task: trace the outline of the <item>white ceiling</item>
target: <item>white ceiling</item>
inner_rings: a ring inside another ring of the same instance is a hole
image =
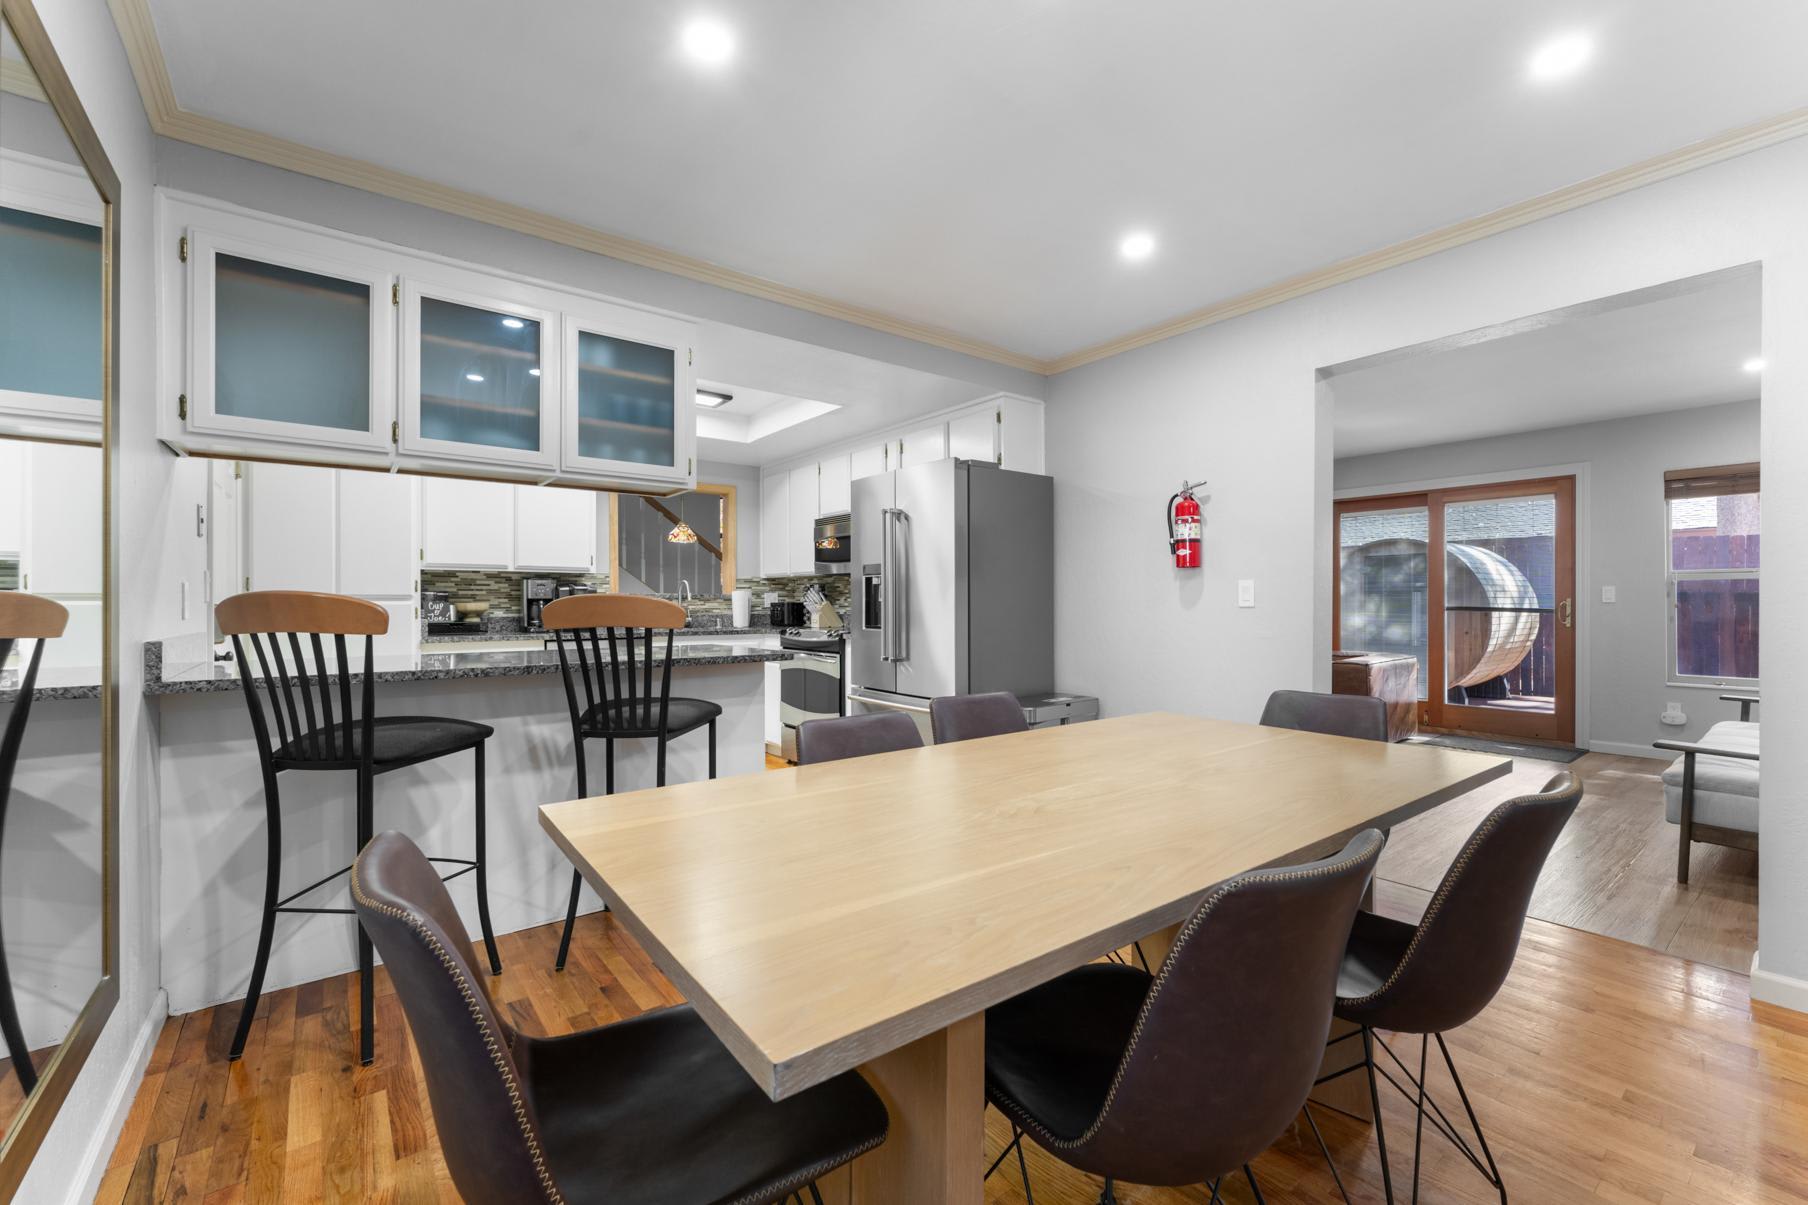
[[[1417,0],[1210,4],[1192,0],[841,0],[540,0],[528,5],[459,0],[150,0],[178,103],[185,109],[533,208],[604,230],[1043,359],[1082,349],[1224,299],[1808,104],[1808,5],[1798,0],[1526,0],[1489,4]],[[1577,77],[1550,87],[1531,83],[1526,62],[1541,42],[1579,28],[1596,38],[1596,59]],[[726,21],[739,41],[735,59],[711,71],[678,52],[680,26],[701,13]],[[1148,262],[1126,266],[1115,253],[1119,235],[1139,226],[1160,243]]]
[[[1760,352],[1760,283],[1756,272],[1741,272],[1576,307],[1428,348],[1384,356],[1373,366],[1334,372],[1329,381],[1334,409],[1334,453],[1338,458],[1757,398],[1760,381],[1743,366]]]
[[[735,400],[715,411],[699,410],[698,447],[702,459],[743,464],[768,464],[983,396],[989,391],[974,384],[737,327],[707,322],[701,324],[697,369],[701,387],[735,394]],[[726,438],[710,438],[710,430],[722,431],[713,420],[734,421],[740,414],[768,416],[806,401],[831,404],[836,408],[746,442],[739,431]]]

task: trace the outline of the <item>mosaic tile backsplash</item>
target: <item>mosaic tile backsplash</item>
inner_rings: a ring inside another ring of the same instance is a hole
[[[502,616],[519,616],[523,581],[529,577],[553,576],[562,581],[582,581],[602,591],[608,590],[608,575],[555,574],[462,570],[425,570],[421,576],[422,591],[447,593],[453,602],[489,601],[493,610],[485,618],[493,622]],[[851,578],[846,575],[802,575],[785,577],[737,579],[735,586],[752,590],[753,622],[764,623],[764,609],[769,592],[786,601],[801,601],[810,585],[819,585],[829,602],[845,617],[851,600]],[[691,614],[701,617],[729,616],[733,607],[730,597],[695,597],[688,602]]]

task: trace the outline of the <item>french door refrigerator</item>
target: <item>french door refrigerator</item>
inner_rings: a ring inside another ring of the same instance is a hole
[[[857,711],[893,709],[909,713],[927,729],[929,700],[939,696],[997,691],[1033,694],[1053,689],[1053,557],[1052,478],[1010,471],[985,462],[947,459],[863,478],[852,483],[853,616],[850,628],[850,699]]]

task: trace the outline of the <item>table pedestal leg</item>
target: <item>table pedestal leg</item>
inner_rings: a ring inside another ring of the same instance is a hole
[[[855,1205],[942,1203],[949,1205],[980,1205],[984,1164],[983,1015],[975,1015],[862,1066],[861,1072],[883,1099],[891,1119],[885,1144],[852,1164],[851,1198]]]

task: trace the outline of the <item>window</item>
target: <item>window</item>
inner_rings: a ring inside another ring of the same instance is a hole
[[[1755,686],[1759,680],[1760,522],[1759,465],[1745,464],[1668,472],[1665,476],[1668,594],[1670,605],[1669,671],[1672,682]]]

